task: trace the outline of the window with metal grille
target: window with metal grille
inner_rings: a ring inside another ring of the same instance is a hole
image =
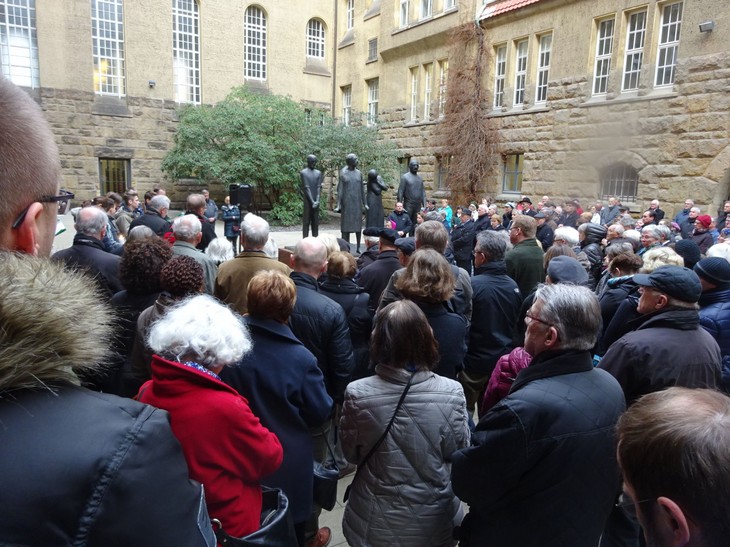
[[[629,91],[638,89],[640,82],[640,75],[643,58],[643,51],[645,39],[646,27],[646,10],[634,13],[629,16],[627,33],[626,50],[623,74],[622,91]]]
[[[378,118],[379,94],[379,82],[378,78],[367,81],[368,93],[368,114],[367,125],[372,126],[377,124]]]
[[[602,20],[598,24],[598,30],[596,43],[595,66],[594,70],[593,95],[601,95],[606,94],[608,87],[608,82],[610,70],[613,45],[614,31],[614,18]]]
[[[503,178],[502,191],[508,193],[520,193],[521,191],[523,167],[523,154],[510,154],[504,156],[503,165]]]
[[[516,49],[517,52],[516,57],[515,80],[514,105],[516,106],[520,105],[524,102],[525,98],[526,74],[527,64],[528,40],[523,40],[518,43]]]
[[[3,76],[17,85],[27,87],[36,88],[40,86],[39,77],[38,49],[37,41],[35,0],[0,0],[0,64]]]
[[[262,9],[256,6],[251,6],[245,11],[244,30],[244,74],[245,78],[261,80],[266,80],[267,76],[267,70],[266,66],[267,56],[267,42],[266,17]]]
[[[174,92],[175,101],[181,103],[189,103],[200,104],[200,49],[199,8],[196,0],[173,0],[173,70]]]
[[[504,104],[504,90],[506,70],[506,56],[507,46],[501,46],[497,48],[495,58],[495,69],[494,92],[494,99],[493,104],[494,108],[501,108]]]
[[[124,159],[99,158],[99,167],[101,194],[102,196],[109,192],[115,192],[121,195],[125,193],[131,182],[130,167],[130,160]]]
[[[680,35],[683,6],[682,1],[664,6],[662,13],[662,19],[658,44],[656,77],[655,80],[655,86],[670,86],[674,84],[675,76],[675,71]]]
[[[609,166],[601,172],[601,193],[602,199],[607,199],[613,195],[620,201],[635,201],[637,196],[638,184],[638,173],[634,168],[626,164],[620,163]]]
[[[125,95],[125,67],[124,44],[123,9],[122,0],[91,0],[92,46],[92,51],[94,70],[93,77],[95,93],[102,95],[111,95],[121,97]]]
[[[537,71],[537,85],[535,103],[545,103],[547,99],[548,84],[550,64],[552,35],[548,34],[540,37],[539,42],[538,64]]]
[[[325,55],[325,33],[324,24],[319,19],[311,19],[307,25],[307,56],[311,58],[324,59]]]

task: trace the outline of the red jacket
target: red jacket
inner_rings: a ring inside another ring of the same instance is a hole
[[[529,365],[532,360],[532,356],[525,351],[523,347],[516,347],[511,352],[500,357],[492,373],[487,385],[479,412],[480,419],[490,409],[505,397],[507,396],[518,373]]]
[[[282,462],[283,452],[277,437],[262,425],[250,409],[247,400],[230,387],[217,379],[193,368],[163,359],[156,355],[152,359],[152,379],[140,388],[139,400],[169,412],[173,433],[180,442],[188,464],[190,477],[204,485],[209,517],[220,520],[224,529],[234,537],[240,537],[259,529],[261,506],[261,493],[260,480],[276,470]]]

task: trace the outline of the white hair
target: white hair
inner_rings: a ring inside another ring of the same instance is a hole
[[[196,215],[190,214],[189,214],[175,218],[172,225],[172,230],[178,240],[179,239],[188,242],[193,240],[202,230],[202,226],[200,221]]]
[[[572,227],[568,226],[563,226],[556,229],[554,233],[554,240],[561,240],[566,242],[569,246],[573,247],[579,244],[579,234],[578,230]]]
[[[161,194],[157,194],[151,198],[150,203],[151,206],[159,211],[161,209],[169,209],[171,203],[169,198],[165,195]]]
[[[213,366],[228,365],[238,362],[252,347],[250,336],[240,317],[210,295],[196,295],[184,300],[170,310],[152,326],[147,341],[153,352],[164,358],[180,362],[190,360],[209,368]]]
[[[211,241],[204,251],[208,256],[219,264],[226,261],[231,260],[234,256],[233,245],[226,237],[218,237]]]
[[[707,250],[706,255],[708,257],[718,257],[726,259],[730,262],[730,244],[726,243],[719,243],[712,246]]]

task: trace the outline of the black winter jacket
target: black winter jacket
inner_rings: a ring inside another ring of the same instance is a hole
[[[106,251],[104,247],[103,242],[93,237],[78,233],[74,237],[72,247],[53,253],[52,260],[62,261],[69,267],[79,269],[94,277],[100,287],[110,299],[116,293],[124,289],[119,277],[119,271],[120,257]]]
[[[597,545],[619,486],[619,473],[615,458],[614,426],[625,407],[620,386],[609,374],[593,368],[589,351],[564,350],[541,353],[518,375],[507,396],[481,418],[472,437],[472,446],[456,452],[452,457],[452,483],[455,495],[470,505],[470,513],[462,524],[465,540],[459,545],[501,547],[580,547]],[[531,525],[524,525],[528,517]]]
[[[134,228],[140,225],[146,226],[153,230],[158,236],[162,237],[166,233],[170,231],[171,227],[170,223],[161,216],[158,210],[150,206],[148,206],[145,213],[132,221],[129,227],[130,232]]]
[[[0,398],[0,467],[2,474],[0,493],[0,543],[5,544],[56,546],[78,545],[107,547],[176,545],[196,547],[215,546],[201,486],[189,480],[187,466],[178,442],[172,434],[167,413],[135,401],[71,386],[55,389],[19,390]]]
[[[722,387],[725,392],[730,392],[730,289],[718,289],[702,293],[699,301],[700,309],[699,314],[701,326],[718,342],[722,355]]]
[[[455,261],[466,261],[471,259],[472,252],[474,249],[475,238],[476,234],[474,221],[470,220],[452,229],[451,240]]]
[[[351,339],[345,312],[338,303],[320,293],[316,278],[301,272],[292,272],[290,276],[297,288],[297,299],[289,320],[290,327],[295,335],[315,356],[323,374],[328,394],[338,403],[343,400],[345,390],[355,366]]]

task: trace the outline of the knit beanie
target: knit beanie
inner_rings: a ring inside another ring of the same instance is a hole
[[[695,273],[701,278],[714,285],[718,288],[730,288],[730,262],[723,258],[719,257],[710,257],[700,260],[694,267]]]
[[[684,260],[685,267],[692,268],[701,260],[701,252],[699,246],[692,239],[683,239],[677,241],[675,244],[675,250]]]

